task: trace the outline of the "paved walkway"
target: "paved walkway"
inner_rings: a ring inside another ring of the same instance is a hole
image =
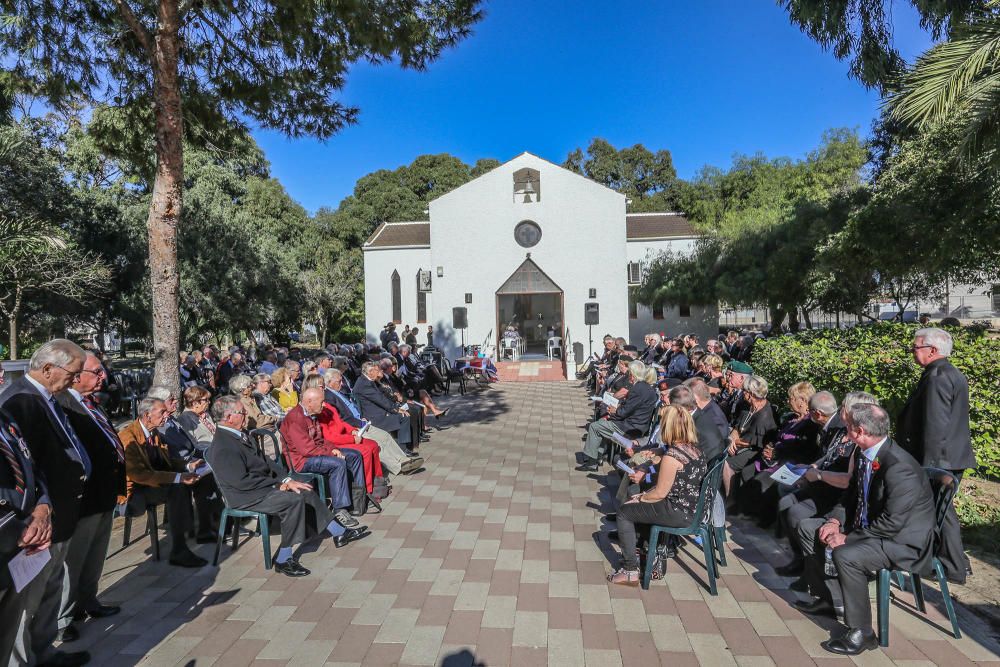
[[[89,621],[77,646],[90,648],[98,665],[243,665],[247,664],[364,665],[583,665],[849,665],[852,661],[827,655],[818,645],[834,624],[805,617],[789,606],[790,595],[771,567],[787,559],[772,538],[747,526],[735,525],[730,536],[730,565],[724,569],[718,597],[709,597],[702,584],[704,570],[689,547],[669,568],[668,576],[645,591],[606,584],[610,549],[596,501],[597,482],[572,469],[588,407],[583,390],[566,382],[502,384],[449,399],[457,424],[424,447],[429,469],[419,476],[399,479],[382,515],[368,517],[373,537],[340,550],[324,541],[300,559],[314,574],[298,580],[263,570],[259,539],[251,540],[217,567],[191,572],[148,561],[146,539],[108,560],[103,597],[125,608],[113,622]],[[911,596],[902,592],[892,610],[891,647],[862,655],[858,665],[939,665],[1000,664],[992,632],[963,610],[964,639],[957,642],[939,628],[948,624],[935,607],[928,618],[911,611]],[[212,546],[201,546],[198,551],[209,558]]]

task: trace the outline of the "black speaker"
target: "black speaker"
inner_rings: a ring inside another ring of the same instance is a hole
[[[596,302],[587,302],[585,305],[585,325],[599,325],[599,304]]]
[[[467,308],[463,307],[453,307],[453,329],[464,329],[468,327],[467,316]]]

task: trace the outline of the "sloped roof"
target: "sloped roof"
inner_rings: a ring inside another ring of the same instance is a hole
[[[700,236],[683,214],[672,213],[635,213],[626,215],[626,240],[658,239],[675,237],[680,238],[686,238]]]
[[[407,247],[414,246],[430,246],[430,223],[423,221],[413,221],[411,222],[402,222],[382,223],[365,243],[363,248]]]

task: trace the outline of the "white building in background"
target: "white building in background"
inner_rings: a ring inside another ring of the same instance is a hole
[[[515,326],[527,342],[527,353],[544,354],[549,329],[570,342],[576,361],[599,349],[604,333],[626,337],[640,347],[645,334],[654,331],[670,334],[697,333],[704,339],[718,332],[718,307],[683,304],[652,311],[631,301],[629,286],[640,281],[644,264],[660,250],[689,251],[697,238],[684,216],[672,213],[626,214],[626,196],[527,152],[429,203],[429,221],[382,223],[364,245],[366,330],[372,342],[388,322],[420,327],[420,343],[425,342],[427,325],[435,327],[435,342],[450,358],[460,354],[462,343],[494,345],[507,326]],[[586,303],[598,303],[599,323],[591,328],[584,323]],[[467,328],[455,327],[455,308],[466,308]],[[429,291],[419,289],[421,270],[430,278]]]

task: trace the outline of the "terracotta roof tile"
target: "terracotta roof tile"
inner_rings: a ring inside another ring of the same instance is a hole
[[[626,231],[628,240],[648,239],[674,237],[690,237],[699,236],[685,216],[674,213],[651,213],[649,214],[630,214],[626,216]]]
[[[430,222],[401,222],[399,223],[384,223],[377,228],[370,239],[366,242],[364,247],[371,248],[412,246],[426,246],[430,244]]]

